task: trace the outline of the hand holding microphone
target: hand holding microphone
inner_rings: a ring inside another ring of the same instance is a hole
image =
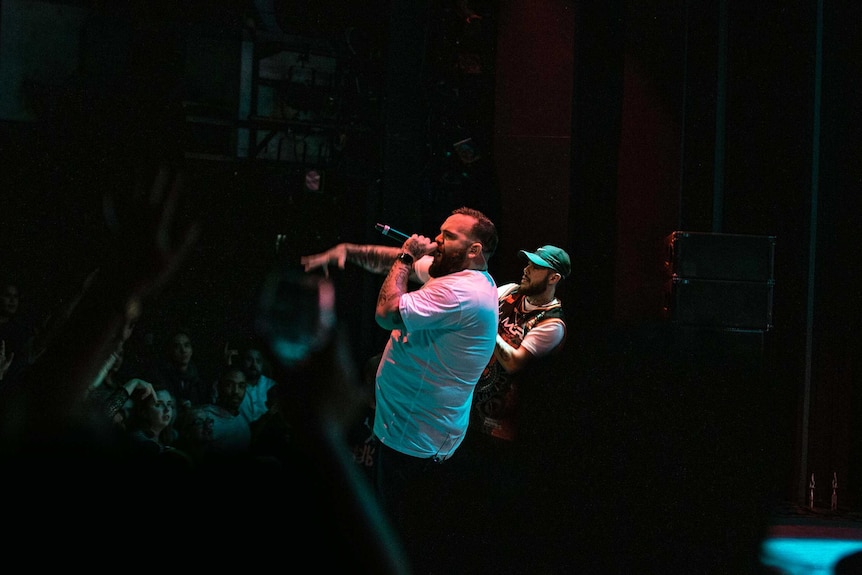
[[[377,223],[374,228],[385,236],[389,237],[403,245],[413,237],[394,229],[388,225]],[[413,253],[412,255],[417,258],[434,253],[437,248],[436,242],[423,236],[417,235],[418,240],[426,240],[427,242],[424,249],[421,253]],[[415,250],[411,249],[409,251],[413,252]]]

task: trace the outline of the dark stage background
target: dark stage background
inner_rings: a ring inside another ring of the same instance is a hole
[[[6,1],[0,14],[2,268],[21,274],[24,313],[35,322],[78,287],[112,241],[103,194],[110,194],[122,223],[137,170],[162,154],[183,158],[189,175],[189,214],[203,217],[206,231],[184,268],[142,317],[135,339],[177,322],[192,327],[200,361],[217,361],[225,342],[250,332],[258,287],[276,261],[298,267],[298,257],[341,242],[387,242],[372,229],[376,221],[432,236],[448,211],[465,204],[484,210],[499,224],[502,243],[490,269],[500,283],[520,278],[518,251],[553,242],[570,250],[577,270],[562,289],[571,329],[566,358],[546,402],[566,406],[562,424],[547,437],[584,450],[562,473],[615,482],[618,509],[657,495],[683,510],[692,502],[730,499],[758,506],[764,496],[803,502],[811,472],[824,487],[838,473],[842,510],[862,503],[862,392],[858,391],[860,308],[859,224],[860,206],[860,6],[850,2],[536,1],[319,2],[304,9],[276,1],[148,3]],[[664,238],[674,230],[775,236],[773,325],[767,332],[678,327],[662,318]],[[358,365],[386,341],[372,314],[379,280],[350,267],[334,274],[341,322],[347,329]],[[321,190],[310,191],[303,185],[310,168],[323,174]]]

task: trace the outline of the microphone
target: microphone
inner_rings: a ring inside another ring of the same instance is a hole
[[[398,242],[403,244],[410,236],[404,233],[394,229],[387,225],[377,223],[375,225],[375,229],[385,236],[392,238]]]

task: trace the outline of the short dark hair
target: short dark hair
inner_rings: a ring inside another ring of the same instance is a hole
[[[466,207],[461,207],[452,211],[452,215],[466,215],[472,217],[477,220],[472,229],[473,236],[482,244],[486,259],[492,257],[497,248],[499,240],[497,230],[495,225],[485,214],[478,210]]]
[[[185,335],[194,345],[194,339],[192,336],[191,330],[182,325],[177,325],[165,331],[163,331],[164,337],[162,344],[165,350],[169,351],[172,349],[175,337],[179,335]]]
[[[235,364],[231,364],[222,366],[218,374],[217,384],[221,382],[225,378],[231,374],[236,372],[241,373],[244,377],[246,376],[245,371],[241,365]]]

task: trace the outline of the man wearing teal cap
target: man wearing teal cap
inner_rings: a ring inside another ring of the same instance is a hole
[[[565,341],[566,329],[561,302],[556,297],[555,292],[559,282],[571,273],[570,258],[566,251],[553,245],[545,245],[533,252],[520,250],[518,254],[528,262],[519,283],[508,283],[498,287],[499,305],[498,331],[494,353],[475,389],[470,427],[490,437],[506,441],[514,441],[517,436],[517,421],[516,412],[518,387],[516,374],[526,368],[534,358],[539,358],[559,350]]]
[[[477,561],[476,570],[481,567],[496,568],[485,563],[493,558],[503,567],[511,566],[509,562],[524,559],[507,555],[492,543],[510,534],[519,522],[524,523],[526,519],[518,510],[530,507],[528,475],[533,473],[524,452],[529,450],[523,436],[525,415],[521,389],[536,388],[537,396],[543,396],[544,380],[556,365],[545,359],[560,352],[566,338],[566,328],[561,301],[556,296],[557,285],[571,272],[571,261],[566,251],[554,245],[544,245],[533,252],[520,250],[519,255],[527,262],[519,282],[498,285],[499,315],[495,349],[492,357],[475,387],[468,433],[453,461],[460,473],[461,483],[468,491],[457,511],[462,517],[460,536],[469,540],[470,556],[463,561]],[[550,404],[557,399],[548,397]]]

